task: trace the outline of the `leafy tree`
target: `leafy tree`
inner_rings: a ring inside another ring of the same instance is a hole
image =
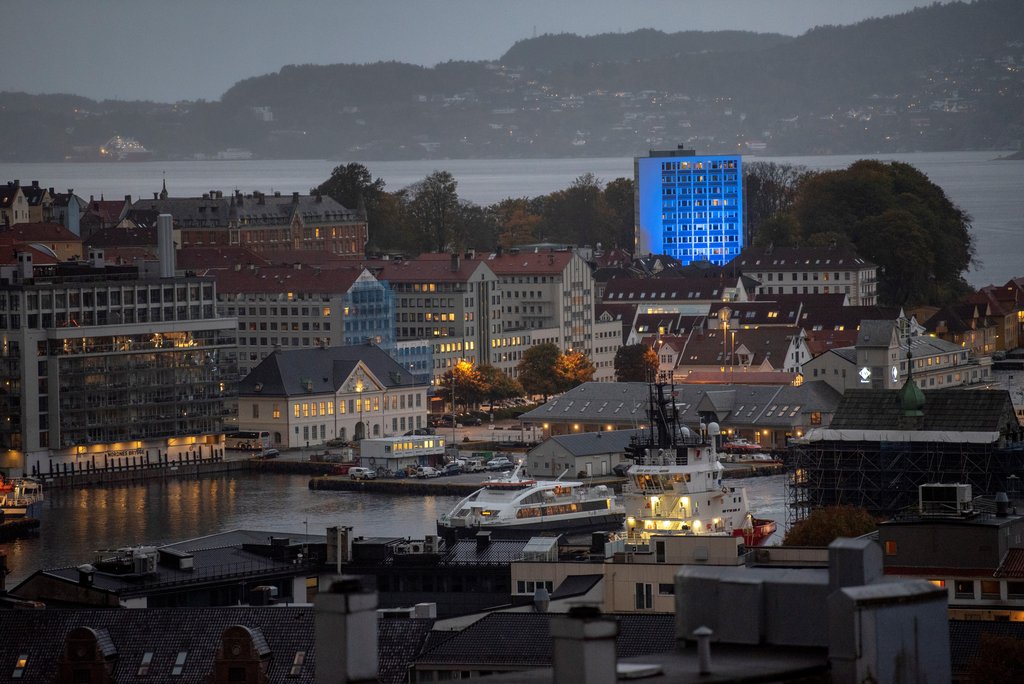
[[[761,226],[767,221],[788,210],[794,201],[798,184],[807,172],[804,167],[768,162],[753,162],[744,165],[743,183],[744,191],[744,210],[748,227],[755,242],[760,243],[759,234]]]
[[[368,226],[369,240],[371,243],[378,232],[387,233],[385,218],[387,214],[384,205],[388,195],[384,190],[385,184],[381,178],[374,179],[368,169],[361,164],[353,162],[346,165],[339,165],[334,168],[329,178],[311,191],[311,194],[319,193],[330,197],[347,208],[365,212]]]
[[[356,209],[374,203],[384,191],[385,183],[381,178],[373,179],[372,174],[363,164],[353,162],[346,165],[338,165],[333,169],[329,178],[314,189],[314,193],[318,192],[327,195],[347,208]]]
[[[499,231],[497,243],[503,247],[509,247],[519,244],[527,244],[537,240],[537,230],[542,220],[540,215],[533,212],[529,200],[522,198],[507,198],[492,207]]]
[[[445,390],[445,396],[449,398],[453,396],[452,390],[454,382],[454,395],[456,404],[461,403],[465,411],[471,406],[479,404],[485,395],[485,384],[479,369],[467,361],[459,361],[456,365],[445,372],[440,379],[440,384]]]
[[[483,395],[492,406],[491,410],[493,414],[493,404],[497,401],[522,396],[524,391],[520,382],[510,377],[499,369],[491,365],[486,364],[479,366],[478,371],[483,385]]]
[[[443,252],[452,246],[459,215],[460,202],[457,193],[457,183],[451,173],[446,171],[435,171],[412,187],[409,211],[417,226],[422,233],[426,244],[434,251]]]
[[[544,203],[542,229],[545,238],[578,244],[593,244],[600,241],[603,245],[610,245],[615,241],[616,229],[615,215],[608,206],[604,196],[601,181],[590,172],[575,179],[569,188],[549,194]]]
[[[557,345],[553,343],[543,343],[531,347],[525,351],[517,366],[518,379],[527,394],[541,394],[546,402],[549,395],[562,391],[562,384],[557,371],[562,354]]]
[[[561,391],[565,391],[585,382],[591,381],[596,371],[594,364],[584,352],[579,350],[570,350],[559,358],[557,366],[558,379]]]
[[[782,543],[783,546],[826,546],[839,537],[858,537],[876,530],[877,522],[866,509],[852,506],[832,506],[813,511],[808,518],[798,523],[787,532]]]
[[[605,186],[604,193],[605,201],[614,221],[614,238],[611,244],[604,246],[609,247],[615,246],[628,249],[632,251],[634,240],[635,210],[634,201],[634,179],[621,177],[611,181]]]
[[[614,360],[616,380],[620,382],[652,382],[657,376],[659,364],[657,355],[653,349],[643,344],[634,344],[620,347],[617,351]]]
[[[949,201],[943,191],[918,170],[906,163],[860,160],[844,170],[805,174],[801,178],[794,198],[788,210],[764,222],[757,244],[766,245],[769,238],[777,244],[815,244],[838,242],[852,244],[860,256],[880,266],[879,301],[886,305],[911,306],[924,303],[942,305],[958,299],[971,291],[962,274],[974,264],[974,249],[969,216]]]

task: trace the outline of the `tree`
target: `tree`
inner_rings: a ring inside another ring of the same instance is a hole
[[[653,349],[643,344],[634,344],[620,347],[615,354],[614,363],[617,382],[651,382],[656,379],[659,366],[659,360]]]
[[[418,229],[422,232],[425,241],[434,251],[443,252],[450,248],[454,240],[460,205],[457,193],[457,183],[451,173],[444,171],[435,171],[411,188],[410,214],[415,221]]]
[[[519,244],[528,244],[537,240],[537,229],[541,222],[541,216],[535,213],[531,209],[529,200],[522,198],[507,198],[492,207],[499,233],[497,243],[503,247],[509,247]]]
[[[805,167],[769,162],[753,162],[744,165],[743,183],[746,221],[749,230],[755,242],[760,242],[759,237],[760,228],[767,221],[788,210],[794,201],[799,183],[807,172]]]
[[[838,537],[858,537],[871,532],[877,528],[877,522],[865,508],[844,505],[823,508],[813,511],[808,518],[798,523],[788,531],[782,543],[783,546],[827,546]]]
[[[485,386],[478,368],[468,361],[462,360],[445,372],[440,379],[440,384],[446,391],[445,396],[449,398],[453,397],[453,382],[454,384],[454,402],[462,404],[465,410],[474,405],[479,404],[485,395]]]
[[[349,209],[365,212],[371,241],[378,232],[387,234],[383,204],[388,194],[384,191],[385,183],[381,178],[373,179],[368,169],[361,164],[353,162],[346,165],[339,165],[334,168],[329,178],[314,189],[311,194],[320,193],[328,196]]]
[[[558,358],[557,369],[558,379],[560,386],[560,391],[565,391],[585,382],[591,381],[596,371],[595,366],[586,354],[579,350],[571,350]]]
[[[634,179],[621,177],[611,181],[605,186],[604,193],[605,202],[614,220],[614,238],[608,247],[616,246],[628,249],[632,252],[634,241],[635,209],[634,202]]]
[[[575,179],[569,188],[549,194],[544,202],[542,232],[546,238],[577,244],[593,244],[600,242],[604,245],[610,245],[615,241],[616,227],[615,216],[606,203],[601,182],[590,172]]]
[[[543,343],[531,347],[525,351],[517,366],[518,380],[527,394],[541,394],[546,402],[549,395],[562,391],[562,385],[557,371],[561,355],[559,348],[553,343]]]
[[[493,404],[497,401],[521,396],[525,393],[520,382],[510,377],[499,369],[489,364],[479,366],[478,370],[483,389],[483,396],[491,405],[491,410],[493,414]]]
[[[770,233],[775,244],[847,243],[853,245],[860,257],[879,265],[879,302],[884,305],[912,306],[924,303],[940,306],[955,301],[971,291],[963,275],[974,263],[974,249],[969,216],[949,201],[943,191],[918,170],[905,163],[861,160],[842,170],[803,174],[789,209],[764,222],[761,233]],[[767,235],[758,237],[758,245],[767,246]]]

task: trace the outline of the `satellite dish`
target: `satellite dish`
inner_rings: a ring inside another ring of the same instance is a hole
[[[714,436],[720,435],[721,433],[719,424],[715,422],[708,423],[708,434]]]

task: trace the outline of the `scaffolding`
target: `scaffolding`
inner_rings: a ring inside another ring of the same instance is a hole
[[[890,516],[916,505],[919,485],[931,483],[964,483],[972,485],[974,495],[993,495],[998,492],[1014,490],[1014,478],[1024,477],[1024,442],[1007,444],[1001,441],[982,443],[927,441],[858,441],[825,440],[793,446],[793,465],[787,485],[788,500],[787,527],[806,519],[815,509],[840,505],[862,506],[875,516]]]

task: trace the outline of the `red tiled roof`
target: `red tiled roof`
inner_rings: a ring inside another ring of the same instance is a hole
[[[35,248],[26,243],[22,243],[12,240],[10,236],[5,235],[0,237],[0,265],[13,265],[17,263],[17,252],[27,251],[32,254],[33,265],[51,265],[56,264],[60,261],[50,254]]]
[[[104,223],[109,224],[116,223],[120,218],[121,214],[125,207],[126,202],[122,199],[109,201],[103,200],[91,200],[87,206],[87,212],[98,216]]]
[[[80,238],[60,224],[47,222],[36,222],[34,223],[20,223],[11,225],[8,230],[16,242],[49,242],[60,241],[79,242]]]
[[[562,251],[523,252],[516,254],[505,253],[501,255],[494,255],[486,259],[487,265],[499,276],[526,274],[548,275],[561,273],[567,266],[574,256],[574,252]]]
[[[348,269],[342,268],[329,269],[262,266],[260,267],[219,270],[211,273],[216,279],[218,293],[266,293],[299,292],[308,294],[323,293],[340,293],[347,292],[364,269],[357,267]]]
[[[265,266],[271,263],[268,259],[244,247],[228,246],[193,247],[180,248],[177,253],[176,264],[178,268],[193,270],[218,269],[230,269],[236,265],[247,266],[251,264]]]
[[[1002,562],[994,575],[996,578],[1004,578],[1019,579],[1024,578],[1024,548],[1010,548]]]
[[[376,274],[377,279],[392,282],[466,282],[476,271],[483,260],[477,258],[469,259],[460,256],[456,269],[452,267],[452,256],[444,254],[425,254],[415,259],[398,261],[392,260],[375,260],[365,262],[366,267]]]
[[[657,279],[637,278],[617,278],[608,283],[604,295],[604,302],[631,301],[635,302],[654,301],[692,301],[721,300],[725,287],[723,282],[696,277],[674,277]]]

